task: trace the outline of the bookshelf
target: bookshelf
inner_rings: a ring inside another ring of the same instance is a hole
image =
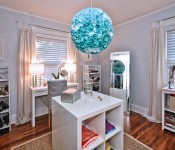
[[[172,106],[172,101],[174,101],[175,102],[175,97],[174,98],[170,95],[175,94],[175,89],[170,89],[166,87],[162,89],[162,130],[166,129],[167,130],[171,131],[175,133],[175,107],[174,105],[174,109]],[[173,106],[174,104],[175,106],[175,104],[174,102]]]
[[[101,92],[101,66],[99,65],[84,65],[83,68],[83,88],[84,86],[85,81],[89,76],[90,80],[91,78],[92,80],[93,91],[100,92]]]
[[[10,119],[9,115],[10,117],[10,91],[9,74],[8,67],[0,66],[0,135],[1,135],[10,131],[11,131]]]

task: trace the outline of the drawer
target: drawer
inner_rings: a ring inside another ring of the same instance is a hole
[[[35,91],[35,96],[41,96],[48,95],[48,91]]]

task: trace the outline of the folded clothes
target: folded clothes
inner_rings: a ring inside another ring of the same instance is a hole
[[[114,128],[105,133],[108,134],[114,131],[116,129]]]
[[[106,146],[105,150],[110,150],[111,148],[109,143],[107,142],[106,141]]]
[[[115,126],[108,122],[108,120],[106,120],[106,124],[105,133],[107,134],[114,130],[115,130]]]
[[[109,143],[110,142],[106,142],[105,150],[114,150]]]
[[[97,134],[83,125],[82,128],[82,147],[85,148],[89,145],[99,137],[98,134]]]

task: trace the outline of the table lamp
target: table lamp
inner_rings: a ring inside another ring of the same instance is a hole
[[[40,82],[39,86],[41,86],[41,76],[44,72],[44,64],[30,64],[29,67],[29,72],[32,76],[32,86],[34,87],[38,86],[37,79],[38,74],[40,77]]]
[[[67,63],[66,65],[65,63],[65,68],[70,74],[70,78],[72,75],[73,79],[73,83],[74,81],[74,74],[76,71],[76,64],[71,63]]]

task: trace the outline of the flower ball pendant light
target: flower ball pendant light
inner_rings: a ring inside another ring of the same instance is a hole
[[[71,28],[71,34],[72,40],[75,45],[75,47],[79,50],[84,53],[91,54],[97,54],[106,49],[111,42],[112,41],[113,31],[112,22],[110,18],[102,9],[98,8],[92,8],[92,0],[91,1],[91,8],[82,9],[81,11],[76,14],[75,15],[73,18]]]
[[[113,63],[112,69],[113,73],[118,74],[116,75],[120,75],[123,74],[125,70],[125,66],[123,62],[119,60],[115,60]]]

